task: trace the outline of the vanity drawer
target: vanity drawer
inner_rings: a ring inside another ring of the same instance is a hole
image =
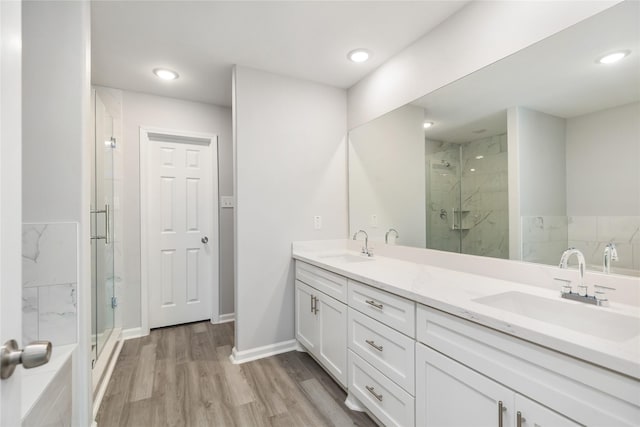
[[[386,426],[414,426],[415,412],[415,399],[401,388],[352,351],[349,351],[349,382],[348,391],[354,396],[374,415]]]
[[[346,304],[347,296],[347,278],[323,269],[300,261],[296,261],[296,279]]]
[[[349,288],[348,305],[365,314],[411,337],[415,338],[415,302],[403,298],[371,287],[349,279]]]
[[[349,309],[348,320],[348,347],[412,395],[414,394],[415,377],[414,372],[415,350],[415,341],[408,337],[353,309]]]

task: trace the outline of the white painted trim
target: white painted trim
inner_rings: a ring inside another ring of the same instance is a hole
[[[211,178],[212,192],[212,209],[210,233],[213,241],[218,242],[218,246],[212,258],[212,278],[216,278],[212,282],[210,319],[219,319],[219,288],[220,284],[219,273],[220,240],[219,235],[220,220],[219,215],[218,150],[219,152],[218,135],[153,127],[141,126],[139,130],[140,170],[140,193],[141,251],[141,324],[139,335],[129,337],[145,336],[150,333],[149,320],[149,313],[148,266],[147,228],[148,208],[148,187],[147,178],[148,168],[147,159],[149,134],[162,134],[174,136],[178,140],[188,143],[195,140],[199,144],[208,139],[211,148],[212,162]],[[126,334],[128,330],[124,330],[122,339],[127,339]]]
[[[114,328],[111,333],[108,339],[104,344],[104,346],[93,367],[92,372],[92,392],[95,399],[97,389],[102,387],[102,382],[104,381],[107,370],[108,370],[118,346],[120,346],[121,336],[121,330],[118,328]]]
[[[273,344],[242,351],[237,351],[235,345],[232,350],[232,353],[229,358],[233,364],[240,364],[279,354],[296,350],[297,348],[297,340],[293,340],[285,341]]]
[[[224,323],[233,322],[235,321],[235,313],[228,313],[226,314],[222,314],[218,316],[217,320],[216,320],[212,317],[211,322],[213,324],[220,324]]]
[[[103,398],[117,363],[118,358],[123,346],[124,340],[122,339],[122,334],[119,334],[121,338],[117,340],[108,364],[102,378],[98,389],[94,393],[92,421],[93,419],[93,425],[97,425],[95,420]]]
[[[149,331],[148,330],[144,331],[142,327],[137,327],[135,328],[123,329],[121,333],[121,340],[123,341],[131,339],[143,337],[149,335]]]

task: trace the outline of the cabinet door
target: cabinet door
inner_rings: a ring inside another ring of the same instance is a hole
[[[501,385],[455,361],[421,344],[417,344],[416,352],[416,425],[428,427],[470,426],[479,427],[514,427],[515,414],[514,409],[514,393]]]
[[[295,294],[295,319],[296,339],[311,353],[317,356],[319,340],[319,323],[318,318],[314,311],[315,306],[314,297],[319,293],[312,288],[301,282],[296,279]]]
[[[345,387],[347,383],[347,305],[319,292],[316,292],[318,298],[317,309],[317,314],[319,317],[319,353],[317,356],[328,371]]]
[[[516,419],[514,422],[517,427],[577,427],[581,425],[527,398],[516,393],[515,397]],[[521,413],[521,421],[518,423],[517,411]]]

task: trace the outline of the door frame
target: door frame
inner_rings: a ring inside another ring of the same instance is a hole
[[[149,209],[148,193],[149,147],[151,140],[148,135],[151,133],[164,135],[168,140],[187,143],[197,141],[204,144],[208,139],[211,149],[211,181],[212,214],[210,220],[210,230],[211,240],[217,243],[211,246],[212,252],[211,267],[212,271],[211,278],[213,279],[210,285],[211,297],[210,323],[219,323],[219,286],[220,282],[219,259],[219,213],[218,136],[214,134],[175,130],[152,127],[141,126],[139,135],[140,155],[140,191],[141,261],[141,335],[146,335],[150,334],[149,319],[149,307],[148,260],[149,250],[148,243],[147,220]]]
[[[27,343],[22,343],[22,266],[21,262],[22,196],[22,63],[22,2],[0,2],[0,198],[0,345],[10,339],[15,339],[21,347]],[[19,425],[21,421],[21,389],[22,385],[21,368],[15,371],[12,377],[0,382],[0,425]]]

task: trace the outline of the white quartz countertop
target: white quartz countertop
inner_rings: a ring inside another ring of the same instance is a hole
[[[606,338],[592,334],[588,330],[580,331],[580,321],[574,322],[571,329],[514,312],[493,307],[476,301],[476,299],[513,291],[550,299],[549,306],[553,306],[557,302],[585,306],[583,311],[587,317],[598,316],[590,310],[603,311],[628,316],[631,324],[640,325],[640,308],[612,302],[610,307],[599,307],[560,298],[559,292],[540,287],[442,268],[380,256],[361,262],[347,262],[343,259],[330,256],[348,253],[353,256],[363,256],[356,252],[348,252],[344,248],[320,249],[294,244],[292,258],[306,262],[371,286],[517,337],[635,378],[640,380],[640,335],[635,335],[630,338],[612,336]],[[607,330],[605,324],[599,330]]]

